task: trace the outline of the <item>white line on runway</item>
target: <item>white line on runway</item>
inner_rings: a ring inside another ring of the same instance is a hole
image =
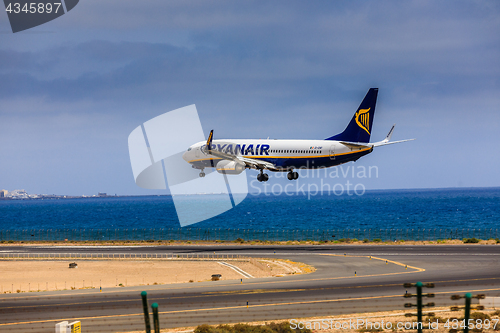
[[[218,262],[219,264],[224,265],[234,270],[243,276],[243,277],[248,278],[254,278],[253,276],[239,268],[239,267],[223,262]]]
[[[364,253],[360,252],[343,251],[337,252],[321,252],[323,253],[315,252],[247,252],[239,252],[239,254],[244,255],[262,256],[271,257],[278,255],[309,255],[345,255],[343,254],[358,256],[500,256],[500,253],[468,253],[464,252],[456,253],[386,253],[368,252]],[[182,254],[205,254],[205,251],[195,252],[158,252],[153,252],[111,252],[108,254],[122,254],[126,255],[133,254],[175,254],[173,255]],[[133,247],[127,246],[104,246],[100,247],[92,246],[87,246],[84,248],[101,249],[121,248],[119,249],[128,248],[133,249]],[[0,250],[1,253],[24,253],[28,252],[28,249],[16,250]],[[232,254],[234,251],[229,250],[217,252],[219,254]],[[74,251],[70,251],[66,253],[79,253]],[[55,247],[43,247],[52,249]],[[65,253],[63,252],[51,252],[54,253]],[[72,248],[67,250],[75,249],[73,246]],[[57,247],[60,248],[68,248],[66,247]],[[42,248],[41,246],[36,248]],[[206,253],[212,253],[211,251]],[[90,251],[85,253],[91,253]]]
[[[239,252],[242,256],[247,255],[262,256],[271,257],[279,255],[332,255],[330,254],[339,255],[344,255],[345,252],[347,255],[356,256],[374,256],[378,255],[383,256],[499,256],[500,253],[480,253],[476,254],[466,253],[428,253],[430,254],[422,253],[379,253],[373,252],[361,253],[345,251],[340,252],[326,252],[322,253],[314,252],[315,253],[307,252],[266,252]],[[231,254],[231,251],[222,251],[217,254]],[[171,252],[174,254],[186,254],[192,252]]]

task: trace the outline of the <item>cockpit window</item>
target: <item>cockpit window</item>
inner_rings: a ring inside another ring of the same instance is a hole
[[[189,151],[193,148],[188,148],[187,151]]]

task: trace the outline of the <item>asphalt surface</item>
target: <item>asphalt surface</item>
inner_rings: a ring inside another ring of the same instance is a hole
[[[240,254],[247,256],[289,259],[310,264],[317,269],[315,273],[271,278],[243,279],[243,284],[239,281],[225,281],[118,288],[103,290],[70,290],[54,292],[11,294],[0,294],[0,332],[54,332],[55,323],[64,320],[81,320],[83,332],[116,332],[145,330],[140,291],[147,290],[149,303],[159,303],[161,328],[194,326],[203,323],[214,324],[323,316],[334,317],[341,314],[352,314],[376,311],[404,309],[403,304],[415,300],[402,298],[404,292],[413,293],[411,289],[406,290],[402,284],[406,282],[434,282],[436,287],[424,291],[435,293],[436,297],[430,301],[435,302],[436,306],[461,305],[459,301],[450,301],[450,295],[471,292],[475,294],[483,293],[489,296],[500,296],[500,246],[462,245],[390,246],[384,245],[368,246],[221,246],[70,247],[41,247],[37,246],[13,247],[0,247],[1,253],[90,253],[139,254],[170,253],[181,254],[192,253]]]

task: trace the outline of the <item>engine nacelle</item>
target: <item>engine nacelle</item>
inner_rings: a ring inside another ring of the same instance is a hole
[[[234,161],[222,160],[217,163],[216,168],[217,172],[221,173],[222,174],[238,174],[242,173],[245,169],[245,164]]]

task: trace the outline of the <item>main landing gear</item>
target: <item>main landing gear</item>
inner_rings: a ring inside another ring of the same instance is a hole
[[[291,171],[290,171],[287,176],[288,179],[290,180],[294,180],[298,179],[299,176],[297,172]]]
[[[260,173],[257,177],[257,180],[260,182],[264,182],[268,181],[269,177],[267,174],[263,173],[263,171],[261,168]]]

